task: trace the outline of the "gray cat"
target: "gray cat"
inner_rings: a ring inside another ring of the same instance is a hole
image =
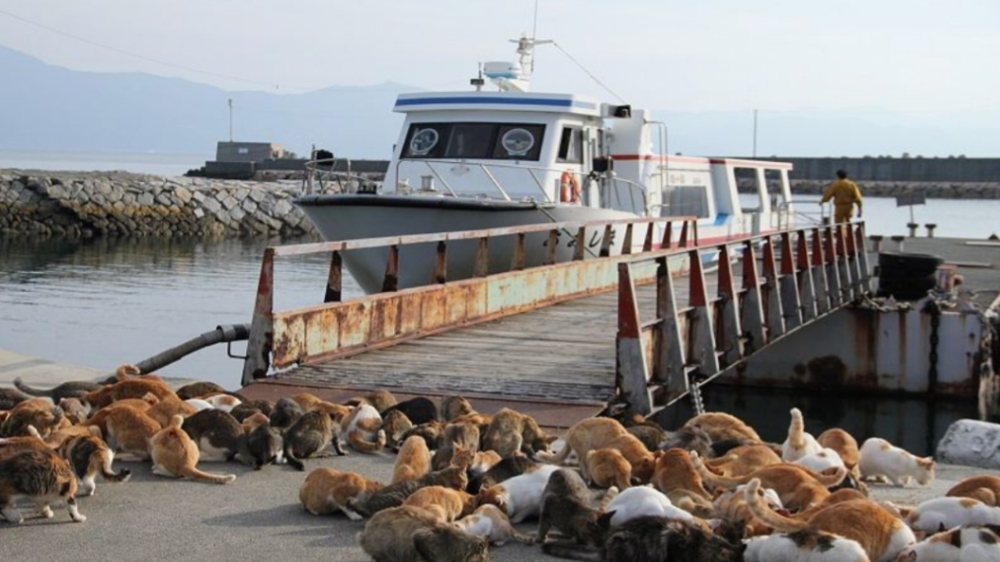
[[[305,467],[301,460],[321,453],[331,442],[338,455],[346,455],[332,421],[330,417],[324,412],[316,410],[308,412],[302,415],[284,434],[284,456],[288,464],[300,471],[304,471]]]
[[[273,410],[269,415],[271,426],[279,430],[283,431],[291,427],[305,412],[298,403],[288,398],[281,398],[276,404]]]
[[[376,562],[489,562],[487,540],[469,534],[452,525],[440,521],[428,511],[410,506],[402,506],[381,511],[366,524],[364,531],[356,535],[360,546]]]
[[[186,418],[183,423],[182,428],[197,445],[201,453],[200,458],[205,461],[230,461],[241,449],[245,436],[241,426],[231,414],[222,410],[212,409],[207,409],[198,412]]]
[[[278,464],[283,457],[284,441],[280,432],[266,423],[262,423],[245,436],[240,453],[241,459],[256,470],[260,470],[264,466],[268,464]]]
[[[551,475],[544,490],[537,537],[537,542],[544,543],[549,530],[553,528],[563,535],[573,538],[579,544],[599,545],[604,543],[611,528],[610,521],[615,512],[604,513],[600,510],[591,507],[591,492],[579,474],[573,469],[559,469]]]
[[[11,410],[18,404],[31,398],[31,397],[13,388],[0,387],[0,410]]]
[[[373,493],[366,500],[348,499],[347,506],[351,509],[367,517],[384,510],[402,505],[407,498],[419,489],[429,486],[443,486],[458,490],[464,490],[468,484],[468,479],[464,468],[458,467],[451,467],[444,470],[430,473],[416,480],[409,480],[395,483],[385,487]]]
[[[242,402],[230,410],[230,414],[241,423],[247,418],[258,412],[269,417],[274,409],[274,404],[266,400],[252,400]]]
[[[441,470],[448,467],[451,461],[456,445],[473,452],[479,451],[480,437],[480,430],[477,425],[466,423],[454,423],[446,426],[444,433],[442,445],[436,450],[432,460],[432,470]]]
[[[70,381],[62,383],[48,390],[40,389],[25,384],[21,378],[17,377],[14,381],[14,385],[23,392],[36,397],[46,397],[51,398],[55,404],[65,398],[80,398],[85,394],[100,389],[101,385],[93,382],[85,381]]]

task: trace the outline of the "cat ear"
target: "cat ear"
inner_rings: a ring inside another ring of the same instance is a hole
[[[558,440],[558,436],[554,435],[548,435],[550,436],[546,436],[544,440],[545,440],[546,444],[551,444],[557,440]]]
[[[617,511],[613,510],[604,513],[599,517],[597,521],[600,526],[610,528],[611,520]]]

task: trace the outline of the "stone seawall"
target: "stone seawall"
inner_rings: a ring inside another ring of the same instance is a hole
[[[911,193],[922,194],[927,198],[962,199],[1000,199],[1000,182],[901,182],[857,180],[864,197],[892,197]],[[790,180],[792,193],[796,195],[821,195],[833,180]],[[740,180],[739,185],[739,193],[757,193],[752,181]],[[769,182],[769,191],[777,194],[778,184]]]
[[[119,172],[64,173],[60,172],[24,172],[13,170],[0,170],[0,236],[10,237],[27,235],[85,237],[104,235],[113,236],[235,236],[301,235],[315,233],[312,225],[290,201],[299,194],[301,182],[291,181],[261,182],[154,176]]]

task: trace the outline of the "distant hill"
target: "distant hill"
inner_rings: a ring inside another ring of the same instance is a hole
[[[402,118],[390,110],[398,93],[420,89],[390,82],[372,86],[333,87],[302,94],[279,94],[263,92],[231,92],[185,80],[138,73],[100,73],[76,71],[50,65],[24,54],[0,46],[0,75],[3,79],[0,107],[0,149],[185,153],[213,154],[216,142],[228,138],[227,98],[233,98],[235,107],[235,135],[238,140],[280,142],[288,149],[305,154],[313,144],[353,158],[388,158]],[[757,153],[762,156],[875,156],[885,154],[995,156],[1000,136],[1000,110],[919,116],[872,109],[862,110],[760,112]],[[752,111],[701,112],[654,111],[669,127],[669,151],[695,155],[748,155],[752,149]]]

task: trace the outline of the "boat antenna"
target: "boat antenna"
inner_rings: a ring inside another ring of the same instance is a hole
[[[625,100],[601,81],[601,80],[561,46],[561,45],[554,41],[551,41],[552,45],[561,52],[575,64],[598,85],[619,100],[620,102],[625,103]]]
[[[531,38],[533,43],[537,38],[537,30],[538,16],[539,0],[535,0],[534,9],[533,25]],[[534,69],[532,65],[532,73]],[[533,60],[532,63],[533,66]]]

